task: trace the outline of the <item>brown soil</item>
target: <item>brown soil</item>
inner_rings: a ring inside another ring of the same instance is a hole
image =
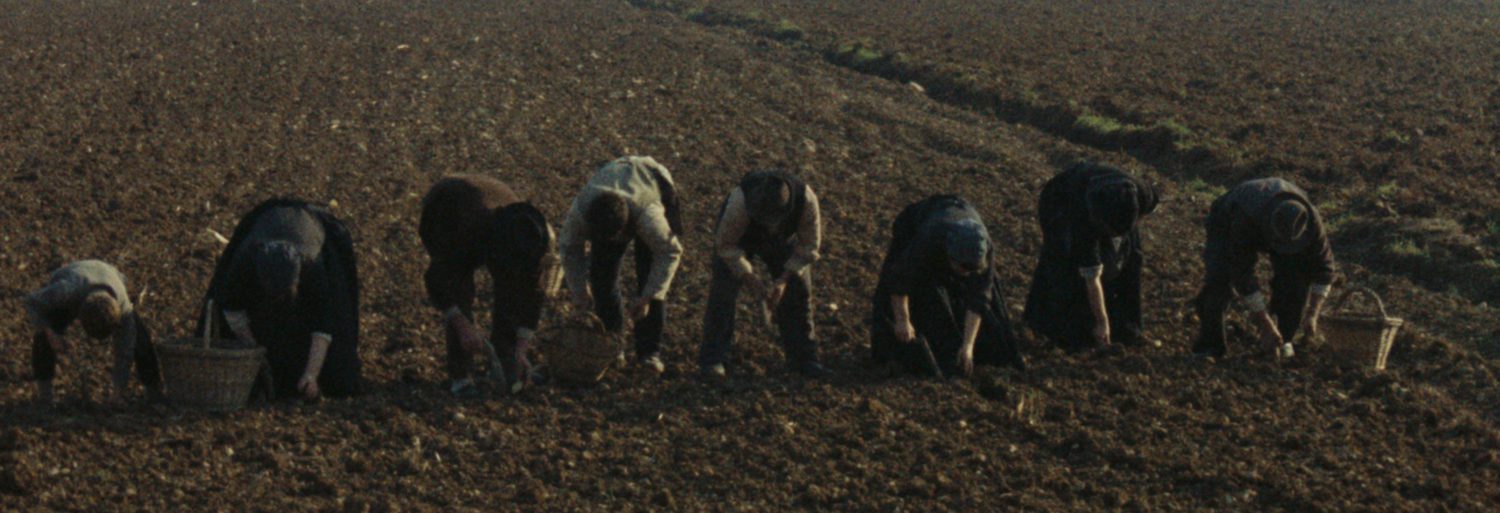
[[[1403,273],[1350,261],[1348,281],[1377,288],[1409,322],[1386,373],[1342,369],[1314,346],[1288,365],[1246,351],[1220,362],[1198,362],[1185,355],[1194,320],[1183,305],[1194,292],[1206,190],[1167,167],[933,99],[906,85],[849,70],[785,40],[624,3],[574,0],[371,2],[349,7],[324,4],[105,1],[83,5],[13,1],[0,27],[0,266],[0,342],[0,510],[570,510],[985,509],[1072,510],[1492,511],[1500,504],[1500,368],[1466,348],[1495,336],[1497,314],[1465,295],[1433,292]],[[420,276],[426,263],[415,233],[418,198],[445,173],[487,172],[522,187],[555,219],[596,164],[624,153],[654,154],[678,177],[688,215],[688,253],[673,294],[665,380],[615,373],[598,389],[545,388],[475,401],[453,401],[443,389],[437,314],[424,304]],[[65,358],[59,409],[46,414],[29,407],[28,335],[18,298],[65,261],[96,256],[116,263],[147,296],[142,311],[162,334],[185,334],[219,248],[208,229],[224,233],[256,202],[281,193],[330,202],[354,230],[365,288],[364,357],[375,392],[358,399],[264,406],[225,416],[96,403],[105,388],[106,347],[79,341]],[[1037,244],[1033,196],[1059,165],[1080,156],[1112,161],[1162,184],[1171,199],[1147,223],[1149,334],[1164,345],[1105,359],[1073,359],[1033,344],[1027,373],[983,369],[972,382],[942,384],[919,378],[887,378],[865,366],[863,318],[889,221],[901,206],[929,194],[958,190],[980,205],[997,240],[1011,304],[1018,308]],[[706,294],[711,214],[740,173],[768,164],[794,168],[820,191],[827,225],[826,257],[816,268],[819,332],[834,379],[812,383],[788,375],[766,330],[745,309],[734,379],[713,387],[690,379]],[[865,11],[787,11],[811,30],[890,30],[914,48],[979,47],[969,30],[991,23],[1046,25],[1036,9],[1007,14],[954,6],[955,18],[912,16],[878,5]],[[1087,75],[1088,61],[1064,66],[1042,56],[1091,30],[1047,31],[1032,26],[1033,40],[997,31],[1035,66],[1011,70],[1066,95],[1090,90],[1050,74]],[[1123,22],[1214,35],[1199,22],[1174,29],[1164,3]],[[1443,197],[1436,178],[1413,186],[1443,212],[1476,207]],[[1460,168],[1424,169],[1477,192],[1494,190]],[[1322,140],[1330,154],[1368,141],[1332,131]],[[1449,78],[1469,91],[1486,84],[1482,69]],[[1238,39],[1283,46],[1276,33],[1250,31]],[[1494,52],[1477,34],[1460,55]],[[1397,66],[1424,66],[1404,52],[1382,57]],[[1318,39],[1345,45],[1355,37],[1331,30]],[[1487,27],[1477,7],[1458,26]],[[1470,151],[1461,161],[1491,167],[1495,160]],[[1154,62],[1197,61],[1175,54],[1151,54]],[[1483,138],[1478,128],[1452,130],[1453,137]],[[1411,31],[1441,22],[1414,15]],[[1357,169],[1350,183],[1380,183]],[[1239,80],[1212,89],[1230,98]],[[1231,126],[1184,118],[1193,128]],[[1178,42],[1196,52],[1219,47]]]

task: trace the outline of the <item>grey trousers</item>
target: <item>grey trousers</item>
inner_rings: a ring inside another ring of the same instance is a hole
[[[736,323],[736,304],[743,282],[720,258],[713,258],[712,277],[704,323],[704,337],[700,347],[699,364],[705,367],[729,361]],[[817,344],[813,336],[810,268],[799,276],[789,281],[784,296],[774,312],[774,321],[779,332],[784,354],[789,364],[794,366],[805,362],[817,360]],[[760,255],[767,264],[773,277],[781,276],[791,248],[787,251],[769,255]]]

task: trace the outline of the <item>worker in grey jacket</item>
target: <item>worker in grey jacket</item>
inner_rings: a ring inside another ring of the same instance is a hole
[[[124,278],[116,268],[100,260],[84,260],[71,263],[53,272],[46,286],[28,295],[24,300],[28,318],[35,331],[32,349],[32,366],[37,385],[37,401],[43,405],[51,405],[54,397],[53,387],[58,354],[65,351],[63,335],[67,327],[76,319],[89,337],[101,340],[114,337],[112,379],[115,397],[122,400],[126,397],[132,361],[150,399],[154,401],[161,398],[161,379],[148,328],[135,311],[127,291]]]
[[[626,312],[618,290],[619,269],[630,242],[635,241],[635,259],[639,292],[630,302],[628,313],[635,322],[633,335],[638,362],[659,374],[666,368],[658,355],[665,322],[665,300],[682,255],[682,246],[678,237],[682,231],[680,214],[673,180],[667,169],[650,157],[630,156],[617,159],[601,167],[579,193],[567,214],[559,240],[566,282],[574,304],[580,311],[594,310],[609,330],[622,331]]]

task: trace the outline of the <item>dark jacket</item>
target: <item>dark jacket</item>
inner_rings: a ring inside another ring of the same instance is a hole
[[[294,395],[296,382],[305,368],[312,332],[323,332],[331,337],[330,347],[319,380],[320,387],[330,396],[351,395],[360,392],[359,329],[359,283],[352,239],[347,227],[325,208],[295,199],[274,199],[262,203],[242,217],[217,264],[205,300],[212,299],[221,322],[223,311],[245,311],[249,317],[251,330],[259,343],[266,346],[276,395]],[[283,240],[297,248],[303,259],[296,304],[284,305],[262,298],[250,252],[256,244]]]
[[[1331,284],[1336,277],[1337,267],[1321,216],[1304,191],[1290,182],[1279,178],[1267,178],[1244,182],[1225,193],[1212,205],[1208,221],[1209,247],[1222,245],[1223,251],[1205,251],[1205,262],[1212,274],[1219,272],[1226,273],[1234,288],[1240,295],[1252,295],[1261,289],[1253,272],[1258,255],[1272,251],[1268,236],[1271,210],[1283,198],[1293,199],[1304,204],[1311,216],[1307,229],[1312,241],[1301,251],[1294,255],[1284,255],[1311,274],[1315,284]]]

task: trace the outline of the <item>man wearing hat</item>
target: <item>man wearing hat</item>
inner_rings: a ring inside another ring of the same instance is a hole
[[[790,369],[805,376],[818,377],[827,373],[818,361],[812,321],[810,265],[819,259],[821,232],[818,200],[812,189],[797,178],[782,170],[763,170],[747,174],[731,192],[722,209],[716,230],[712,277],[704,325],[704,337],[700,350],[700,370],[705,377],[723,378],[734,334],[735,302],[742,286],[748,288],[756,300],[764,302],[780,332],[782,346]],[[750,258],[763,260],[774,279],[767,285],[756,276]]]
[[[1047,182],[1040,195],[1038,213],[1043,235],[1043,244],[1026,304],[1025,321],[1035,330],[1070,352],[1111,346],[1113,341],[1132,346],[1140,341],[1142,326],[1140,281],[1143,258],[1137,221],[1154,210],[1157,204],[1156,190],[1115,167],[1079,161]]]
[[[62,338],[66,328],[76,320],[91,339],[102,340],[113,337],[113,358],[112,379],[115,397],[121,399],[126,398],[132,362],[139,378],[145,386],[149,400],[161,399],[161,380],[156,357],[148,328],[136,312],[127,292],[123,275],[113,265],[97,260],[84,260],[71,263],[53,272],[46,286],[27,295],[23,301],[29,320],[35,331],[32,349],[32,366],[37,385],[37,402],[43,406],[51,406],[54,398],[53,383],[56,373],[57,358],[66,348]]]
[[[1303,329],[1311,336],[1317,336],[1317,320],[1336,275],[1336,266],[1321,218],[1303,190],[1283,179],[1268,178],[1248,181],[1233,188],[1213,203],[1207,221],[1207,241],[1203,256],[1206,267],[1205,284],[1197,299],[1201,330],[1193,352],[1207,357],[1226,354],[1223,314],[1233,296],[1238,294],[1245,309],[1260,328],[1262,345],[1277,349],[1282,356],[1293,356],[1292,341],[1298,329]],[[1253,271],[1260,253],[1268,253],[1273,271],[1269,304]]]
[[[945,376],[969,375],[974,364],[1007,364],[1023,367],[993,265],[993,253],[989,235],[977,211],[966,201],[955,195],[938,195],[904,208],[893,223],[891,243],[883,263],[872,306],[871,345],[874,361],[905,366],[907,370],[919,373],[941,372]],[[921,340],[924,340],[934,356],[929,360]]]
[[[567,285],[577,311],[595,310],[607,329],[617,332],[623,329],[626,313],[635,323],[633,332],[638,364],[659,375],[666,369],[658,353],[665,326],[665,301],[680,261],[683,248],[678,238],[683,231],[673,178],[666,168],[650,157],[626,156],[608,163],[598,170],[575,199],[567,215],[558,241]],[[630,300],[628,310],[622,304],[618,284],[620,268],[627,248],[633,241],[635,245],[635,263],[639,295]]]

